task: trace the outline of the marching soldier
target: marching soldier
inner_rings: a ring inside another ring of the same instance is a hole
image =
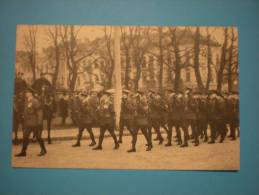
[[[197,103],[193,97],[192,96],[192,90],[188,88],[185,93],[184,97],[183,98],[183,119],[182,126],[184,134],[184,143],[180,146],[183,147],[188,147],[189,132],[189,128],[190,126],[192,130],[192,134],[194,138],[195,146],[198,146],[199,144],[197,125],[197,117],[196,119],[197,113]]]
[[[92,129],[93,118],[94,110],[95,109],[90,103],[89,97],[86,93],[82,93],[80,96],[81,100],[80,103],[80,109],[78,115],[78,126],[79,130],[76,144],[73,145],[73,147],[78,147],[80,146],[80,142],[83,134],[84,129],[87,129],[91,139],[91,144],[90,142],[89,146],[93,146],[96,144],[94,136]]]
[[[209,99],[210,121],[211,133],[211,142],[210,140],[209,144],[214,144],[216,140],[217,136],[217,134],[221,136],[220,139],[220,143],[222,143],[224,141],[227,131],[225,115],[226,109],[226,102],[222,96],[221,95],[214,92],[213,92]]]
[[[149,90],[148,101],[149,113],[148,115],[150,126],[148,130],[148,133],[150,137],[151,140],[152,138],[152,127],[153,127],[157,135],[157,138],[154,140],[159,140],[159,144],[162,144],[164,139],[163,138],[161,134],[160,127],[163,123],[164,116],[165,110],[165,102],[163,102],[161,97],[160,94],[156,94],[155,91],[151,90]]]
[[[208,126],[208,110],[207,95],[205,94],[198,93],[198,113],[197,117],[198,123],[198,129],[201,135],[201,139],[204,138],[204,142],[207,142],[208,140],[207,130]]]
[[[228,106],[229,120],[230,132],[230,136],[231,140],[235,140],[236,138],[236,130],[238,130],[239,124],[239,99],[237,94],[236,93],[232,93],[234,94],[229,95],[227,101]]]
[[[29,137],[31,132],[35,132],[36,138],[40,146],[41,150],[39,154],[39,156],[44,156],[47,152],[44,143],[41,137],[41,132],[42,128],[39,127],[42,126],[43,119],[42,115],[42,110],[40,102],[34,97],[32,91],[28,90],[27,92],[26,90],[26,97],[24,113],[24,129],[23,142],[22,149],[20,153],[15,156],[17,157],[21,157],[26,156],[26,153],[29,142]]]
[[[181,121],[182,119],[182,115],[181,100],[178,96],[173,90],[169,90],[170,94],[168,96],[168,100],[167,98],[168,104],[168,109],[167,113],[168,113],[167,119],[168,127],[168,143],[164,146],[171,146],[172,144],[172,134],[173,128],[174,126],[176,130],[176,134],[178,145],[181,145],[182,143],[180,128]]]
[[[137,91],[135,98],[136,105],[136,109],[134,121],[135,126],[134,129],[134,135],[132,143],[132,149],[127,152],[136,152],[136,145],[139,128],[141,130],[147,142],[147,147],[146,151],[150,151],[152,148],[152,143],[150,138],[148,135],[148,126],[149,128],[148,119],[148,105],[147,100],[142,91]]]
[[[108,130],[114,141],[115,146],[114,149],[118,149],[119,148],[119,144],[116,137],[114,130],[115,130],[115,114],[113,101],[112,94],[109,92],[107,91],[103,93],[103,95],[100,100],[100,104],[98,108],[99,118],[100,128],[100,132],[99,141],[97,147],[93,148],[95,150],[102,150],[102,145],[104,137],[105,131]]]
[[[119,143],[122,143],[123,130],[125,126],[127,128],[132,136],[133,138],[134,134],[134,115],[135,111],[134,107],[134,103],[131,97],[129,97],[129,93],[131,92],[125,89],[121,92],[123,93],[122,95],[121,110],[120,121],[119,138]]]

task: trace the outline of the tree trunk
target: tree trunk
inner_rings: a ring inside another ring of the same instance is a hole
[[[198,87],[197,85],[199,91],[204,91],[204,87],[202,82],[202,78],[201,78],[199,62],[200,48],[200,34],[199,27],[196,28],[196,29],[194,45],[194,67],[195,75],[197,83]]]
[[[212,60],[212,56],[210,42],[211,41],[210,36],[208,29],[207,27],[207,76],[206,87],[206,91],[208,92],[210,87],[210,83],[212,78],[211,79],[212,75],[211,68]]]
[[[55,56],[55,62],[56,64],[53,77],[52,78],[52,83],[53,89],[55,92],[56,88],[56,84],[58,76],[60,64],[60,52],[58,42],[58,36],[57,27],[55,27],[55,35],[54,40]]]
[[[159,90],[161,91],[163,87],[163,63],[164,65],[163,53],[162,38],[163,34],[162,36],[163,31],[162,33],[162,27],[158,27],[159,39],[159,65],[160,69],[159,70]]]
[[[222,46],[221,54],[220,65],[218,73],[217,84],[217,91],[220,92],[221,92],[222,88],[223,80],[223,76],[226,60],[226,52],[228,41],[228,29],[226,28],[224,28],[224,42]]]
[[[175,31],[174,30],[171,38],[172,42],[172,44],[174,49],[175,61],[175,71],[174,88],[176,92],[179,92],[180,90],[181,74],[181,59],[179,53],[179,47],[177,42],[176,35]]]
[[[228,65],[229,63],[228,70],[228,91],[231,92],[232,92],[233,86],[232,71],[233,55],[234,39],[234,31],[232,26],[231,31],[231,44],[229,50],[229,54]]]
[[[124,84],[127,89],[129,86],[129,78],[130,64],[130,60],[129,51],[126,47],[125,52],[125,82]]]

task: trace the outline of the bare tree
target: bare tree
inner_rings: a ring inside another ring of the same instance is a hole
[[[168,27],[169,31],[169,35],[171,40],[171,45],[174,56],[175,61],[174,62],[175,67],[174,71],[175,71],[174,85],[174,89],[177,91],[181,90],[180,89],[181,77],[181,70],[183,66],[182,65],[180,52],[179,45],[181,40],[185,34],[187,29],[185,28],[180,35],[177,35],[177,27]]]
[[[132,37],[131,35],[130,39],[132,45],[133,55],[133,59],[134,65],[136,69],[136,73],[134,79],[134,87],[136,91],[139,87],[139,81],[141,77],[142,66],[144,62],[144,57],[147,53],[151,45],[150,36],[150,27],[143,27],[137,26],[133,27],[129,27],[130,33],[132,33]]]
[[[69,90],[74,91],[78,75],[81,73],[80,70],[80,62],[85,59],[93,55],[95,52],[98,45],[96,42],[90,43],[88,49],[82,51],[82,48],[79,47],[78,40],[78,34],[81,28],[77,28],[73,25],[64,25],[61,31],[61,37],[63,45],[65,49],[66,66],[68,67],[69,73],[68,77],[69,81]]]
[[[197,85],[199,91],[204,91],[204,87],[201,76],[200,71],[200,63],[199,59],[200,51],[200,28],[198,27],[196,27],[196,30],[194,40],[194,70],[197,83],[198,87]]]
[[[234,58],[235,57],[234,54],[234,50],[235,50],[234,46],[235,42],[237,39],[235,36],[234,32],[234,28],[232,26],[231,31],[231,36],[229,52],[228,61],[228,69],[227,73],[228,77],[228,90],[230,93],[233,89],[233,66],[235,65]]]
[[[59,42],[60,36],[60,26],[54,25],[53,27],[49,27],[47,33],[47,35],[54,49],[54,50],[55,61],[54,70],[52,74],[52,84],[54,91],[56,88],[56,84],[58,76],[60,65],[60,47],[61,47]]]
[[[223,76],[225,75],[223,75],[226,62],[226,56],[228,41],[228,29],[226,26],[224,29],[224,41],[221,49],[221,53],[220,64],[219,69],[217,75],[217,91],[220,92],[221,92],[222,88],[223,80]]]
[[[129,77],[130,69],[130,60],[131,44],[133,42],[129,41],[132,39],[133,33],[132,35],[132,30],[127,31],[126,27],[121,27],[121,38],[122,48],[124,52],[125,56],[125,65],[124,84],[127,89],[129,87],[130,75]]]
[[[212,67],[211,69],[212,61],[211,45],[211,36],[209,31],[209,27],[206,28],[207,38],[206,40],[207,44],[207,76],[206,87],[206,91],[208,91],[210,87],[210,83],[212,79]]]
[[[36,61],[36,57],[37,53],[36,46],[37,30],[37,26],[35,25],[30,25],[29,27],[28,25],[28,30],[26,34],[24,36],[24,44],[28,57],[30,64],[30,66],[32,71],[33,79],[33,83],[36,79],[36,68],[37,70]]]

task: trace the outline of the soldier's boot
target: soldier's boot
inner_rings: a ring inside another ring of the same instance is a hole
[[[73,147],[80,147],[81,144],[80,143],[82,135],[82,133],[80,132],[77,137],[77,142],[76,143],[71,146]]]
[[[171,141],[167,141],[169,142],[164,145],[167,147],[172,146],[172,145]]]
[[[25,151],[21,151],[21,152],[15,155],[15,157],[25,157],[26,156],[26,152]]]
[[[206,134],[203,141],[206,142],[208,141],[208,136]]]
[[[197,136],[195,136],[194,140],[195,138],[195,142],[194,146],[199,146],[199,137]]]
[[[188,128],[184,129],[184,143],[179,147],[188,147],[188,141],[189,137]]]
[[[136,152],[136,146],[135,148],[136,142],[136,140],[133,140],[132,143],[132,148],[126,151],[129,153]]]
[[[123,129],[123,127],[120,127],[119,134],[119,136],[118,143],[122,143]]]
[[[16,154],[15,157],[25,157],[26,155],[26,147],[23,146],[23,147],[20,153]]]
[[[97,142],[93,141],[89,144],[89,146],[93,146],[97,144],[95,143]]]
[[[89,131],[90,136],[91,140],[91,144],[90,142],[89,146],[93,146],[97,144],[96,143],[93,132],[91,131]]]
[[[220,142],[218,143],[223,143],[225,139],[227,133],[227,129],[225,125],[223,128],[222,126],[222,129],[220,135],[221,133],[220,138]]]
[[[50,128],[48,128],[48,144],[51,144],[52,143],[51,138],[50,132]]]
[[[46,149],[42,149],[40,153],[39,152],[38,156],[44,156],[47,152],[47,150]]]
[[[186,142],[180,146],[181,148],[186,147],[188,147],[188,143]]]
[[[181,145],[182,143],[182,139],[180,139],[177,141],[177,145]]]
[[[207,143],[209,144],[215,144],[215,140],[214,139],[210,139],[212,140]]]
[[[102,150],[102,146],[100,145],[96,146],[98,147],[93,148],[93,150]]]
[[[152,150],[152,146],[150,145],[149,144],[146,150],[147,151],[151,151]]]
[[[116,142],[114,148],[115,150],[120,148],[118,147],[120,146],[118,142]]]
[[[136,148],[134,147],[130,148],[132,149],[127,150],[128,153],[136,152]]]

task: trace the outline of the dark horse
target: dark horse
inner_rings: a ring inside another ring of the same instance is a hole
[[[42,105],[43,113],[43,120],[46,120],[47,124],[48,138],[48,144],[51,144],[51,135],[50,130],[51,132],[51,127],[53,115],[56,110],[56,104],[55,97],[53,91],[52,86],[48,80],[44,78],[39,78],[41,79],[38,79],[33,83],[32,88],[35,90]],[[43,126],[42,124],[42,128],[43,130]]]

